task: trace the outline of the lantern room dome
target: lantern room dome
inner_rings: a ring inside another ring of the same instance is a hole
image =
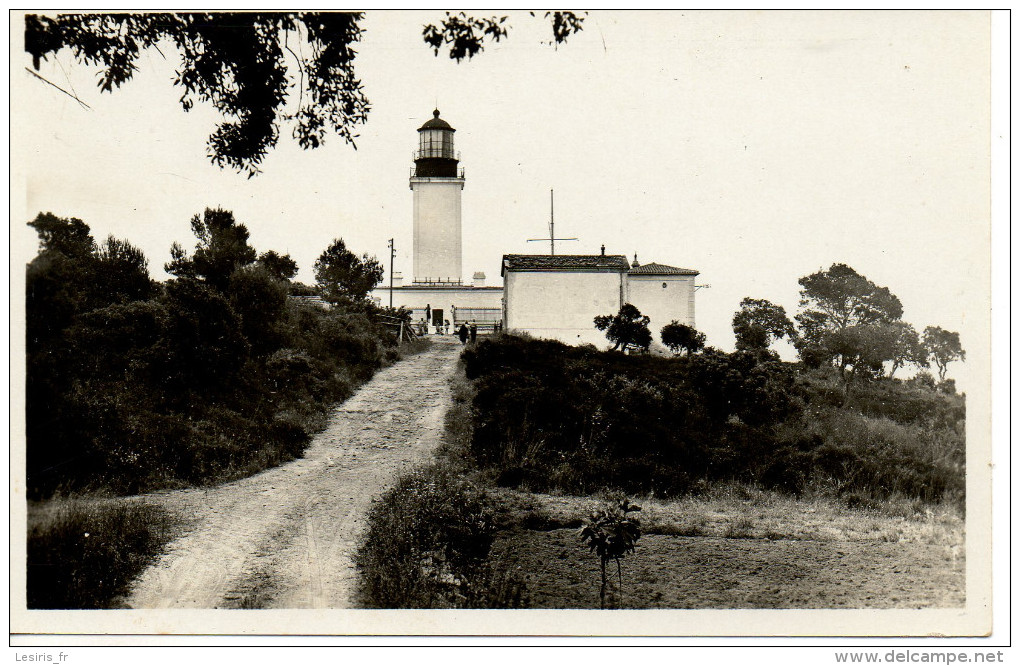
[[[433,118],[429,120],[418,129],[421,131],[431,129],[440,129],[452,131],[457,131],[448,124],[448,123],[440,118],[440,113],[438,109],[433,111]]]

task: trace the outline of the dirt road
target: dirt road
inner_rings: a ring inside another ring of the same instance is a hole
[[[427,458],[440,441],[449,397],[449,380],[462,346],[451,338],[436,341],[432,349],[384,369],[332,414],[328,427],[313,440],[303,458],[239,481],[208,489],[193,489],[157,494],[151,498],[193,520],[190,530],[170,544],[168,552],[141,575],[124,603],[128,608],[352,608],[356,569],[352,561],[370,506],[402,471]]]

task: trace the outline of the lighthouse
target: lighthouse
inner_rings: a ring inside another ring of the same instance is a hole
[[[572,343],[605,344],[605,337],[592,323],[597,315],[616,313],[625,302],[637,306],[658,328],[674,320],[694,326],[694,299],[696,270],[655,263],[631,264],[624,255],[606,254],[604,245],[598,255],[504,255],[500,268],[501,285],[487,286],[484,271],[474,271],[469,282],[463,281],[461,197],[466,178],[454,142],[455,129],[434,110],[431,118],[417,129],[418,137],[410,179],[413,201],[413,280],[406,284],[399,273],[392,273],[391,284],[378,286],[372,293],[373,301],[410,311],[410,323],[431,333],[449,333],[462,324],[475,324],[482,333],[499,327]],[[478,219],[469,219],[467,224],[479,224]]]
[[[433,111],[433,117],[418,129],[418,147],[414,154],[414,165],[410,180],[410,188],[413,194],[413,284],[460,285],[462,278],[462,241],[461,194],[465,183],[464,170],[459,165],[459,155],[454,148],[454,128],[441,118],[438,109]]]
[[[464,172],[454,145],[455,129],[434,110],[430,119],[417,129],[418,139],[412,158],[414,163],[411,172],[413,243],[412,280],[407,284],[399,273],[393,274],[391,285],[381,285],[372,292],[372,298],[379,304],[392,303],[393,307],[411,310],[411,322],[428,326],[431,332],[455,330],[460,324],[475,324],[483,331],[493,329],[501,318],[503,286],[486,286],[485,271],[476,270],[465,283],[462,265],[462,226],[461,199],[465,181]]]

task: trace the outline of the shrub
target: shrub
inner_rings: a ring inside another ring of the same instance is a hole
[[[345,312],[280,301],[279,282],[256,269],[245,269],[229,282],[235,293],[232,302],[196,280],[175,279],[167,287],[167,293],[151,300],[117,304],[79,314],[56,340],[29,358],[27,397],[27,467],[30,497],[44,498],[58,489],[74,490],[105,489],[119,493],[221,481],[258,471],[299,455],[330,404],[347,398],[382,365],[395,341],[363,311]],[[256,345],[250,345],[246,325],[262,331]],[[237,304],[244,313],[240,318],[233,309]]]
[[[843,392],[835,370],[828,368],[803,373],[798,382],[807,400],[816,405],[846,408],[873,417],[884,417],[900,423],[917,425],[932,429],[955,429],[965,421],[965,399],[953,392],[945,393],[936,392],[934,382],[929,383],[922,373],[910,380],[885,379],[860,385],[847,398]]]
[[[485,494],[444,467],[433,466],[401,477],[373,508],[369,516],[367,537],[356,555],[356,562],[361,570],[361,600],[365,606],[377,608],[504,608],[521,606],[523,587],[512,573],[501,571],[487,562],[496,531],[493,519],[493,507]]]
[[[379,310],[364,300],[329,309],[287,297],[289,292],[308,294],[318,290],[288,283],[297,267],[291,259],[271,251],[259,255],[248,243],[248,231],[229,211],[208,210],[191,221],[198,242],[192,255],[175,243],[166,269],[176,277],[160,285],[149,280],[145,255],[128,243],[111,238],[98,247],[84,221],[43,214],[30,223],[40,235],[42,251],[27,267],[26,313],[27,323],[26,439],[28,495],[36,499],[60,489],[135,492],[186,483],[210,483],[257,471],[300,454],[311,430],[319,426],[330,403],[347,398],[382,365],[398,358],[394,336],[373,320]]]
[[[824,442],[812,452],[815,479],[833,485],[839,494],[864,493],[880,498],[902,495],[919,498],[926,501],[962,500],[965,488],[965,443],[962,435],[950,430],[925,428],[915,425],[901,424],[886,418],[870,417],[850,411],[824,409],[813,413],[802,425],[805,432],[816,434]]]
[[[601,508],[593,510],[579,531],[580,541],[587,545],[590,551],[598,556],[600,563],[601,582],[600,589],[600,608],[606,609],[607,569],[610,560],[616,561],[619,582],[617,590],[618,603],[622,605],[623,595],[623,583],[621,559],[635,550],[637,542],[641,535],[640,523],[638,519],[627,516],[632,512],[641,511],[641,507],[632,503],[625,497],[605,502]]]
[[[712,469],[708,449],[726,440],[730,431],[751,428],[757,441],[771,442],[770,427],[800,408],[793,396],[793,372],[769,354],[745,353],[730,355],[715,351],[685,359],[644,358],[570,347],[557,343],[504,336],[481,343],[464,354],[466,374],[477,378],[474,402],[475,427],[472,449],[477,461],[502,484],[582,493],[609,485],[630,492],[685,492],[692,480],[713,472],[738,474],[740,470]]]
[[[711,349],[688,358],[633,357],[506,335],[483,341],[463,353],[466,375],[474,379],[472,456],[478,465],[498,484],[540,491],[558,490],[586,494],[610,487],[630,493],[683,494],[708,481],[733,480],[799,493],[814,487],[835,488],[838,494],[863,493],[883,498],[900,494],[933,502],[962,498],[965,460],[963,398],[894,380],[872,381],[847,398],[837,371],[827,367],[811,370],[781,361],[767,349],[726,353]]]

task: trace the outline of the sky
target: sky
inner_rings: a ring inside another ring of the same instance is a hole
[[[547,244],[526,242],[547,234],[550,188],[555,190],[556,235],[580,239],[556,245],[559,253],[609,253],[698,270],[697,325],[714,347],[733,349],[732,317],[743,297],[765,298],[797,312],[799,278],[841,261],[901,298],[905,318],[920,331],[929,324],[960,332],[971,359],[986,357],[989,278],[989,19],[983,12],[591,12],[582,31],[554,49],[548,22],[510,11],[510,38],[459,64],[430,50],[420,38],[423,24],[443,19],[443,12],[368,12],[356,66],[372,108],[354,149],[335,137],[317,150],[303,151],[289,138],[289,127],[255,178],[217,168],[207,160],[205,140],[215,127],[216,114],[200,106],[184,114],[172,82],[175,54],[144,53],[135,78],[113,94],[99,93],[95,70],[62,53],[38,73],[79,95],[91,110],[25,72],[31,58],[14,50],[13,206],[26,222],[41,211],[82,218],[99,241],[111,233],[142,248],[158,280],[174,240],[193,248],[188,219],[208,206],[229,209],[249,228],[254,248],[288,253],[300,264],[299,280],[313,282],[312,263],[335,237],[388,263],[387,240],[396,239],[396,271],[411,274],[411,194],[407,181],[418,128],[437,106],[454,128],[466,173],[463,207],[464,277],[480,270],[496,285],[503,253],[546,253]],[[14,216],[12,253],[28,260],[36,253],[36,236]]]

